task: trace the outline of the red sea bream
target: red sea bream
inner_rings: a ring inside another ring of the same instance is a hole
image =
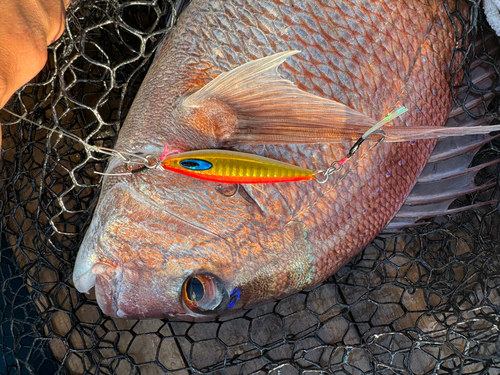
[[[320,136],[322,123],[342,119],[347,123],[361,123],[367,119],[378,120],[402,105],[409,111],[394,121],[394,127],[444,125],[452,106],[449,67],[456,41],[448,13],[465,4],[453,1],[401,0],[352,1],[302,0],[194,0],[181,16],[176,27],[168,35],[146,77],[121,130],[116,149],[159,156],[165,144],[180,150],[230,149],[264,156],[316,171],[344,157],[356,139],[356,134],[343,134],[344,141],[309,143],[308,139]],[[336,272],[380,233],[402,206],[429,157],[436,141],[430,139],[395,143],[383,142],[374,148],[374,142],[363,144],[357,154],[325,184],[310,181],[226,186],[159,169],[128,175],[105,176],[99,203],[79,253],[74,274],[76,288],[85,293],[95,285],[97,301],[107,315],[130,318],[210,319],[231,310],[244,309],[294,293],[320,282]],[[229,82],[215,79],[245,64],[286,51],[300,51],[275,64],[283,78],[262,71],[258,91],[239,74]],[[348,107],[335,114],[318,110],[313,101],[334,100]],[[117,157],[110,161],[107,173],[126,172],[122,161]],[[283,93],[291,88],[286,79],[308,94],[296,99]],[[202,94],[193,95],[212,81],[219,83]]]

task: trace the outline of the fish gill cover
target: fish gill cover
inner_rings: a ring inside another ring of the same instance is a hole
[[[93,296],[76,293],[71,278],[75,258],[98,198],[100,177],[92,171],[103,171],[107,158],[90,157],[79,143],[54,135],[2,114],[4,138],[2,153],[0,198],[2,213],[3,249],[1,255],[2,296],[0,300],[2,356],[1,374],[124,374],[201,373],[234,374],[300,374],[339,373],[422,374],[429,373],[500,374],[499,216],[497,208],[491,205],[436,220],[398,235],[379,237],[369,247],[324,284],[274,303],[204,323],[111,319],[101,313]],[[50,48],[49,61],[43,72],[12,99],[8,108],[33,120],[52,127],[59,126],[96,145],[111,147],[164,33],[186,5],[186,1],[74,1],[68,12],[66,33]],[[456,104],[472,117],[498,117],[498,43],[483,20],[479,1],[470,1],[471,19],[466,28],[461,14],[450,14],[457,31],[457,40],[480,40],[455,54],[465,72],[465,82],[455,92]],[[462,198],[455,206],[489,200],[498,196],[498,183],[491,189]],[[475,156],[474,164],[499,158],[499,143],[492,141]],[[479,81],[470,71],[477,65],[494,72],[490,81]],[[497,181],[498,168],[493,164],[478,176],[482,181]],[[464,105],[473,99],[480,106],[472,111]]]

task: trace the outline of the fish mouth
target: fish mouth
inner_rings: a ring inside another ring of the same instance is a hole
[[[84,293],[88,293],[92,287],[94,287],[96,281],[96,277],[91,266],[91,268],[87,270],[87,271],[75,278],[74,276],[74,283],[75,287],[79,292]]]
[[[99,305],[104,313],[111,316],[123,318],[127,317],[119,307],[119,303],[118,303],[123,276],[123,272],[117,268],[104,263],[96,263],[92,266],[91,271],[94,275],[96,298]]]
[[[141,285],[141,277],[140,273],[104,263],[97,263],[92,266],[92,272],[95,276],[95,292],[97,301],[103,313],[112,317],[132,319],[157,318],[174,318],[178,315],[169,312],[169,304],[153,290],[145,288]],[[131,287],[136,289],[131,291]]]
[[[88,292],[91,288],[95,286],[96,299],[102,311],[109,316],[118,317],[126,317],[126,314],[119,307],[119,300],[121,285],[123,277],[123,272],[117,268],[105,263],[98,262],[93,264],[91,268],[74,280],[75,286],[80,292]]]

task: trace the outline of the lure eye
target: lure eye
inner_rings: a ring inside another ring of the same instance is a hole
[[[212,164],[211,163],[204,160],[198,159],[187,159],[179,162],[179,164],[185,169],[202,171],[212,168]]]
[[[199,274],[190,277],[184,282],[182,290],[182,300],[185,306],[191,311],[199,314],[203,314],[225,310],[230,302],[230,297],[225,287],[221,281],[213,275],[203,274]]]

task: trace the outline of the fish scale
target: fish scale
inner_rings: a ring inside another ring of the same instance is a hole
[[[118,314],[108,298],[113,295],[120,305],[120,317],[146,317],[200,318],[179,304],[180,287],[185,279],[198,272],[215,275],[229,291],[240,290],[242,295],[234,308],[247,308],[280,297],[322,281],[345,264],[378,234],[403,204],[432,151],[434,139],[394,144],[384,143],[373,149],[365,147],[349,161],[347,175],[336,173],[325,186],[313,182],[239,187],[245,191],[228,198],[216,192],[217,183],[196,181],[187,177],[155,170],[145,173],[104,180],[101,200],[86,238],[101,238],[119,217],[124,214],[141,224],[141,236],[151,237],[149,252],[158,252],[184,267],[171,273],[159,272],[156,264],[135,264],[133,258],[138,249],[130,239],[137,236],[137,223],[121,230],[123,238],[112,237],[120,245],[85,247],[90,240],[84,240],[75,271],[75,283],[80,290],[89,289],[95,276],[97,301],[107,314]],[[116,148],[140,152],[156,149],[159,155],[165,143],[183,150],[218,149],[237,132],[231,132],[233,108],[216,105],[184,108],[181,102],[221,74],[250,61],[280,52],[298,49],[303,52],[287,60],[279,71],[304,91],[342,103],[372,118],[380,118],[402,103],[410,110],[403,118],[394,120],[395,125],[443,125],[450,110],[451,96],[446,76],[455,44],[453,29],[443,6],[453,7],[454,2],[385,0],[365,5],[349,1],[214,1],[194,0],[183,13],[176,28],[169,34],[136,97],[120,134]],[[232,146],[235,150],[248,152],[318,170],[345,156],[352,144],[264,146],[243,143]],[[166,221],[175,216],[176,232],[162,231],[162,236],[148,233],[149,207],[153,207],[157,222]],[[123,271],[108,267],[93,276],[78,278],[91,268],[96,259],[103,264],[123,264]],[[171,243],[187,243],[183,236],[195,236],[191,252],[187,250],[181,256]],[[156,194],[133,197],[138,184],[155,184]],[[119,172],[123,168],[116,159],[109,164],[108,173]],[[137,268],[147,271],[141,279],[133,278]],[[114,280],[121,276],[121,289],[117,291]],[[213,317],[223,312],[213,311],[202,313]],[[252,249],[252,257],[238,256],[248,251]],[[127,212],[123,208],[122,199],[127,201]]]

